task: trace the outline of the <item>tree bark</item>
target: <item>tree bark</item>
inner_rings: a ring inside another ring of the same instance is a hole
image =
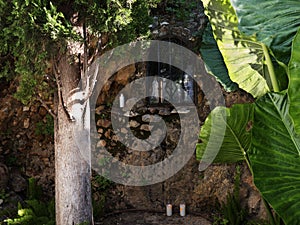
[[[70,91],[77,87],[79,79],[79,72],[76,67],[69,64],[67,56],[63,56],[57,64],[57,75],[59,91],[57,106],[57,118],[55,122],[55,187],[56,209],[56,225],[63,225],[92,224],[92,211],[90,175],[91,177],[90,163],[82,155],[74,136],[74,130],[78,125],[78,123],[83,123],[83,121],[72,121],[70,119],[65,106]],[[90,149],[88,145],[86,149]]]

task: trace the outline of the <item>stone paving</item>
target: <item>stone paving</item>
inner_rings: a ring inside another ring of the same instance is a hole
[[[134,212],[130,212],[126,213],[122,213],[114,215],[111,216],[104,219],[100,222],[95,223],[95,225],[212,225],[212,223],[202,217],[194,215],[187,215],[184,217],[182,217],[178,215],[173,214],[171,217],[167,217],[166,214],[162,213],[135,212]]]

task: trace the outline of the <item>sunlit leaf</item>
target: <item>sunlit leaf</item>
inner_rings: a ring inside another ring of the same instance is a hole
[[[271,205],[274,209],[283,219],[287,225],[291,225],[300,224],[300,172],[300,142],[299,138],[294,131],[293,124],[288,112],[289,106],[287,95],[269,93],[257,101],[254,114],[254,125],[252,131],[252,147],[249,151],[249,156],[254,176],[254,182],[264,197]]]
[[[213,29],[214,35],[227,67],[231,80],[237,83],[239,87],[250,93],[255,97],[261,96],[268,92],[269,88],[264,77],[269,77],[266,73],[264,60],[265,54],[262,45],[256,41],[255,36],[249,37],[242,35],[238,28],[238,22],[237,17],[233,8],[231,5],[229,0],[204,0],[203,2],[208,16]]]

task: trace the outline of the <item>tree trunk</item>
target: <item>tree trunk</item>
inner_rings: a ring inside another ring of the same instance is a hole
[[[71,90],[77,87],[79,79],[78,76],[79,72],[74,66],[70,65],[66,56],[57,63],[58,72],[57,75],[60,81],[59,95],[62,95],[58,99],[57,119],[55,122],[55,180],[56,214],[56,225],[75,225],[83,223],[86,224],[92,224],[92,214],[91,191],[90,177],[91,173],[89,161],[84,158],[81,153],[77,142],[74,137],[74,129],[77,129],[79,123],[83,123],[83,121],[71,121],[65,107],[65,103]],[[89,151],[89,146],[86,146]]]

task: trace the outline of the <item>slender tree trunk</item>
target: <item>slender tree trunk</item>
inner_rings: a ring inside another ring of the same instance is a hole
[[[78,123],[83,123],[83,121],[71,121],[64,105],[71,90],[78,86],[78,70],[69,64],[67,57],[63,57],[58,63],[58,69],[57,76],[60,81],[59,85],[61,89],[59,95],[58,100],[57,119],[55,125],[55,174],[56,220],[56,225],[76,225],[81,223],[88,224],[92,224],[92,215],[91,192],[90,178],[91,174],[89,162],[82,155],[79,148],[78,143],[75,139],[73,130],[78,126]]]

